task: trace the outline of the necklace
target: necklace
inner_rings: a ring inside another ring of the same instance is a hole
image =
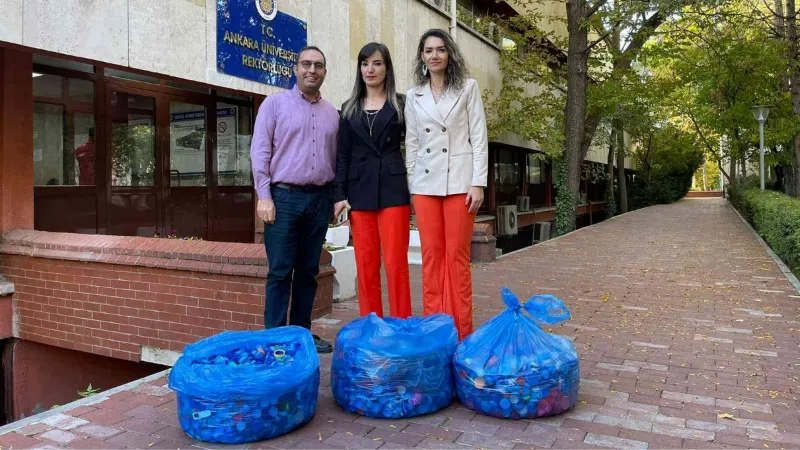
[[[379,111],[369,112],[365,110],[363,110],[363,111],[366,116],[367,124],[368,124],[369,132],[370,137],[372,137],[372,132],[374,124],[377,118],[377,115]],[[372,119],[370,122],[370,117],[372,117]]]
[[[432,93],[435,97],[438,95],[440,101],[444,96],[445,94],[444,87],[445,86],[435,86],[433,82],[430,83]]]

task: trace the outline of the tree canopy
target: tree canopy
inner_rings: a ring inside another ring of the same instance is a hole
[[[693,172],[709,161],[722,169],[728,183],[737,181],[737,167],[744,171],[758,160],[758,124],[751,113],[754,105],[772,105],[765,131],[768,165],[795,165],[800,107],[800,62],[798,58],[794,1],[770,0],[519,0],[525,13],[502,21],[506,37],[501,64],[504,86],[487,105],[493,116],[488,126],[494,138],[508,131],[537,144],[539,149],[557,165],[557,234],[574,230],[581,166],[591,146],[609,148],[609,175],[614,164],[622,167],[626,156],[635,161],[638,179],[634,187],[641,190],[644,180],[657,186],[656,177],[673,178],[674,194],[650,199],[650,204],[673,199],[691,184]],[[624,206],[625,177],[620,169],[618,190]],[[608,176],[609,195],[614,199],[613,175]],[[648,203],[637,193],[636,207]],[[566,24],[566,36],[555,32]],[[798,82],[790,83],[794,73]]]

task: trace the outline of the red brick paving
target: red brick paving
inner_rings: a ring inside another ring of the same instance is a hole
[[[574,317],[552,331],[573,338],[581,358],[581,391],[578,406],[561,416],[533,421],[508,421],[477,415],[456,403],[436,414],[406,420],[380,421],[344,412],[333,402],[329,386],[330,355],[321,356],[323,379],[317,412],[312,422],[287,436],[234,448],[471,448],[774,448],[800,446],[800,416],[798,370],[800,363],[800,296],[724,199],[692,200],[637,211],[490,263],[474,266],[474,312],[477,325],[503,310],[498,291],[506,285],[523,298],[539,293],[551,293],[565,300]],[[194,441],[180,431],[175,412],[174,393],[162,389],[164,378],[129,393],[116,394],[109,400],[65,413],[91,422],[80,427],[63,418],[49,421],[58,426],[32,425],[0,436],[2,449],[59,445],[24,434],[40,435],[61,426],[79,438],[64,445],[70,448],[185,448],[189,446],[219,447]],[[333,314],[315,324],[315,331],[332,339],[340,326],[358,315],[355,301],[335,305]],[[412,268],[415,311],[421,311],[419,267]],[[92,424],[117,430],[92,428]]]

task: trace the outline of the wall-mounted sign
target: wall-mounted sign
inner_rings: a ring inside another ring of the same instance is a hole
[[[289,89],[294,85],[295,79],[292,68],[297,60],[299,50],[307,45],[307,23],[278,10],[277,0],[217,0],[217,70],[221,73]]]

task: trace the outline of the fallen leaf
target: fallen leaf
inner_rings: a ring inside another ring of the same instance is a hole
[[[738,421],[739,419],[729,413],[725,413],[721,414],[718,414],[718,418],[722,419],[726,419]]]

